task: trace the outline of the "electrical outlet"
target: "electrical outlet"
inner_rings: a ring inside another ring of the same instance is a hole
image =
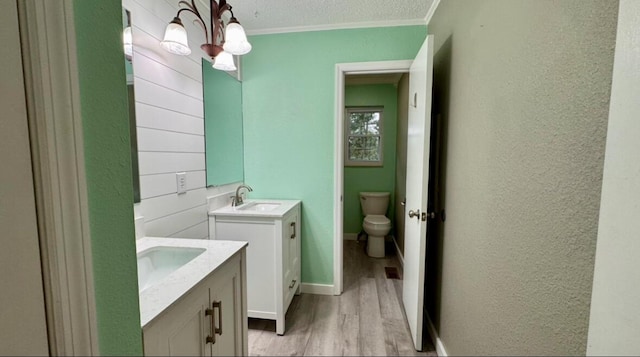
[[[177,191],[178,194],[183,193],[185,193],[187,189],[187,180],[185,171],[180,173],[176,173]]]

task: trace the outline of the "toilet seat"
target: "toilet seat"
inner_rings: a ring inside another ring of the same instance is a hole
[[[390,219],[383,215],[367,215],[364,219],[364,223],[375,225],[387,225],[391,223]]]
[[[386,235],[389,231],[391,227],[391,223],[390,219],[383,215],[367,215],[363,222],[363,228],[367,234],[372,235]]]

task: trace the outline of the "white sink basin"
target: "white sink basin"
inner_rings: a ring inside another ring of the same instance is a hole
[[[236,208],[239,210],[251,211],[264,212],[272,211],[280,206],[280,203],[262,202],[250,202],[245,204],[238,207]]]
[[[160,246],[147,249],[137,254],[138,278],[139,290],[140,292],[162,280],[170,274],[189,262],[204,252],[207,249],[201,248],[177,247],[166,247]]]
[[[242,204],[238,206],[234,206],[230,204],[210,210],[208,214],[211,217],[251,217],[274,218],[280,218],[290,210],[290,209],[301,202],[297,200],[284,200],[264,198],[262,199],[248,199]]]

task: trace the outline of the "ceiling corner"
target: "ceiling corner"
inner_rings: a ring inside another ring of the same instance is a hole
[[[425,17],[424,22],[426,26],[428,26],[441,0],[433,0],[429,9]]]

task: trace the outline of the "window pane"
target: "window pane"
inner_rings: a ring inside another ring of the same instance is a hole
[[[348,137],[348,154],[349,160],[358,161],[379,161],[380,159],[379,149],[380,141],[380,136],[373,136],[369,137]]]
[[[380,112],[350,112],[349,115],[350,130],[350,134],[359,135],[380,135]]]

